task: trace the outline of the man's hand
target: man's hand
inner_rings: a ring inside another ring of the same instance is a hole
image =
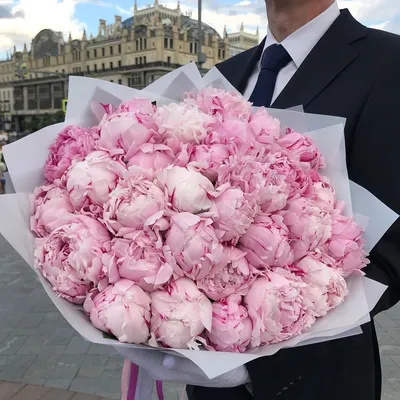
[[[239,386],[249,382],[249,376],[245,366],[240,367],[211,380],[205,375],[203,371],[192,362],[185,358],[167,354],[161,351],[153,350],[139,349],[116,347],[116,350],[124,357],[145,370],[157,380],[164,381],[169,381],[184,384],[197,386],[222,388]]]

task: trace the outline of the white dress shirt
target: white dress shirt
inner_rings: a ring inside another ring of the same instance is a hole
[[[280,44],[284,47],[293,60],[279,72],[272,100],[272,104],[291,79],[297,70],[318,42],[337,18],[340,13],[336,0],[328,9],[318,16],[283,40]],[[245,99],[249,99],[256,85],[259,73],[261,69],[259,61],[256,67],[249,79],[244,95]],[[270,46],[278,43],[268,27],[264,50]]]

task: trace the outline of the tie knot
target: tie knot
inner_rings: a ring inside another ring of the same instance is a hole
[[[275,44],[266,48],[263,54],[261,62],[261,69],[267,69],[277,73],[283,68],[291,62],[291,57],[282,45]]]

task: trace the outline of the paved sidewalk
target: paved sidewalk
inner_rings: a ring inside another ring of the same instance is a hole
[[[18,383],[6,382],[0,382],[0,400],[108,400],[108,399],[86,394],[82,394],[59,389],[53,389],[40,386],[26,385]]]
[[[120,379],[123,360],[112,348],[91,344],[85,341],[71,328],[48,298],[33,272],[0,235],[0,381],[35,385],[98,396],[99,397],[77,397],[73,400],[97,399],[101,398],[120,399]],[[376,322],[382,356],[384,393],[381,400],[400,400],[400,305],[387,312],[378,316]],[[178,400],[181,388],[175,385],[166,385],[166,400]],[[39,397],[31,397],[26,400],[44,400]],[[0,400],[4,400],[0,385]],[[24,400],[16,397],[15,400]]]

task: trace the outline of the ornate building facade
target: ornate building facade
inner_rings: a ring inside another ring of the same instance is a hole
[[[135,2],[133,17],[124,21],[117,15],[113,23],[108,25],[104,19],[100,20],[97,34],[88,36],[84,31],[82,38],[78,40],[71,37],[65,42],[61,33],[46,29],[37,34],[33,40],[29,52],[26,44],[22,52],[15,51],[8,60],[0,61],[0,117],[4,122],[11,118],[17,131],[27,129],[27,122],[40,115],[53,115],[61,110],[62,102],[67,96],[68,77],[72,75],[89,76],[140,89],[172,70],[193,61],[197,61],[198,45],[198,23],[188,14],[183,14],[178,3],[175,9],[166,8],[155,1],[151,7],[139,10]],[[254,35],[245,32],[243,25],[237,33],[227,33],[226,28],[221,36],[209,24],[203,23],[201,51],[205,60],[201,69],[208,70],[221,61],[257,45],[259,41],[258,32]]]

